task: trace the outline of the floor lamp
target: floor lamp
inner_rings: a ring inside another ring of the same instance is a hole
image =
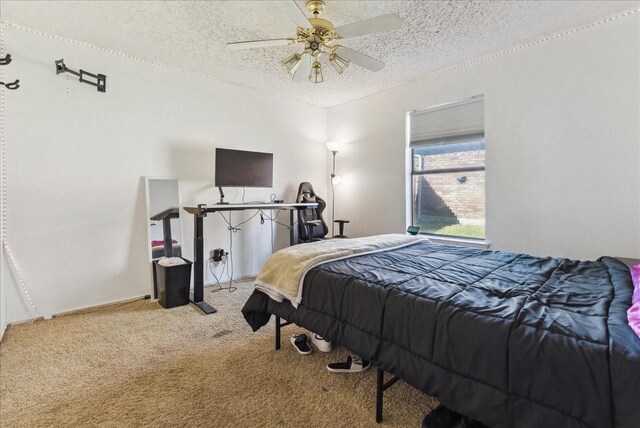
[[[327,148],[331,151],[333,159],[332,167],[331,180],[332,202],[331,235],[334,236],[335,216],[335,186],[340,183],[343,178],[336,174],[336,155],[338,151],[342,146],[342,144],[338,142],[327,142],[326,144]]]

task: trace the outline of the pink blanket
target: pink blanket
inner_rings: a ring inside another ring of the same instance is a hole
[[[634,291],[632,299],[632,305],[627,312],[628,320],[629,325],[639,338],[640,336],[640,263],[631,267],[630,271],[631,271],[632,280],[634,288]]]
[[[158,246],[162,246],[164,245],[164,241],[156,240],[152,240],[151,242],[151,246],[154,247]],[[172,243],[174,244],[179,243],[174,239],[172,239]]]

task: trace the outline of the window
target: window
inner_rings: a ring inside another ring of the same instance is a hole
[[[481,239],[485,238],[485,154],[483,96],[477,97],[429,109],[412,112],[409,116],[410,130],[412,209],[412,224],[420,227],[422,232],[430,234]]]

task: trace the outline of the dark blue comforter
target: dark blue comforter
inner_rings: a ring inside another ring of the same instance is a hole
[[[242,312],[254,330],[261,327],[274,314],[333,340],[426,393],[435,396],[446,406],[493,427],[640,427],[640,341],[626,323],[626,311],[630,306],[632,286],[628,268],[616,259],[605,257],[596,262],[583,262],[428,243],[418,243],[409,247],[327,263],[311,270],[305,278],[302,302],[296,310],[287,302],[279,304],[257,291],[250,297]]]

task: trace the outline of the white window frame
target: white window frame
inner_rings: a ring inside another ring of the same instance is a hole
[[[483,115],[484,113],[484,96],[480,95],[423,109],[419,109],[407,112],[405,119],[405,131],[406,139],[405,143],[406,151],[405,183],[406,197],[406,223],[407,227],[414,224],[413,175],[424,175],[436,173],[477,171],[481,170],[486,172],[486,163],[487,141],[484,132],[484,125],[483,123],[482,136],[477,136],[477,140],[484,140],[485,160],[483,167],[465,167],[426,172],[422,171],[418,172],[414,171],[413,160],[413,153],[414,149],[422,145],[411,145],[411,115],[417,112],[426,112],[446,108],[480,99],[483,101]],[[436,234],[420,231],[420,234],[429,237],[430,241],[455,244],[488,249],[490,246],[487,235],[487,218],[486,191],[487,187],[485,179],[485,229],[484,238],[478,238],[449,235]],[[443,145],[456,143],[455,138],[451,141],[443,142]]]

